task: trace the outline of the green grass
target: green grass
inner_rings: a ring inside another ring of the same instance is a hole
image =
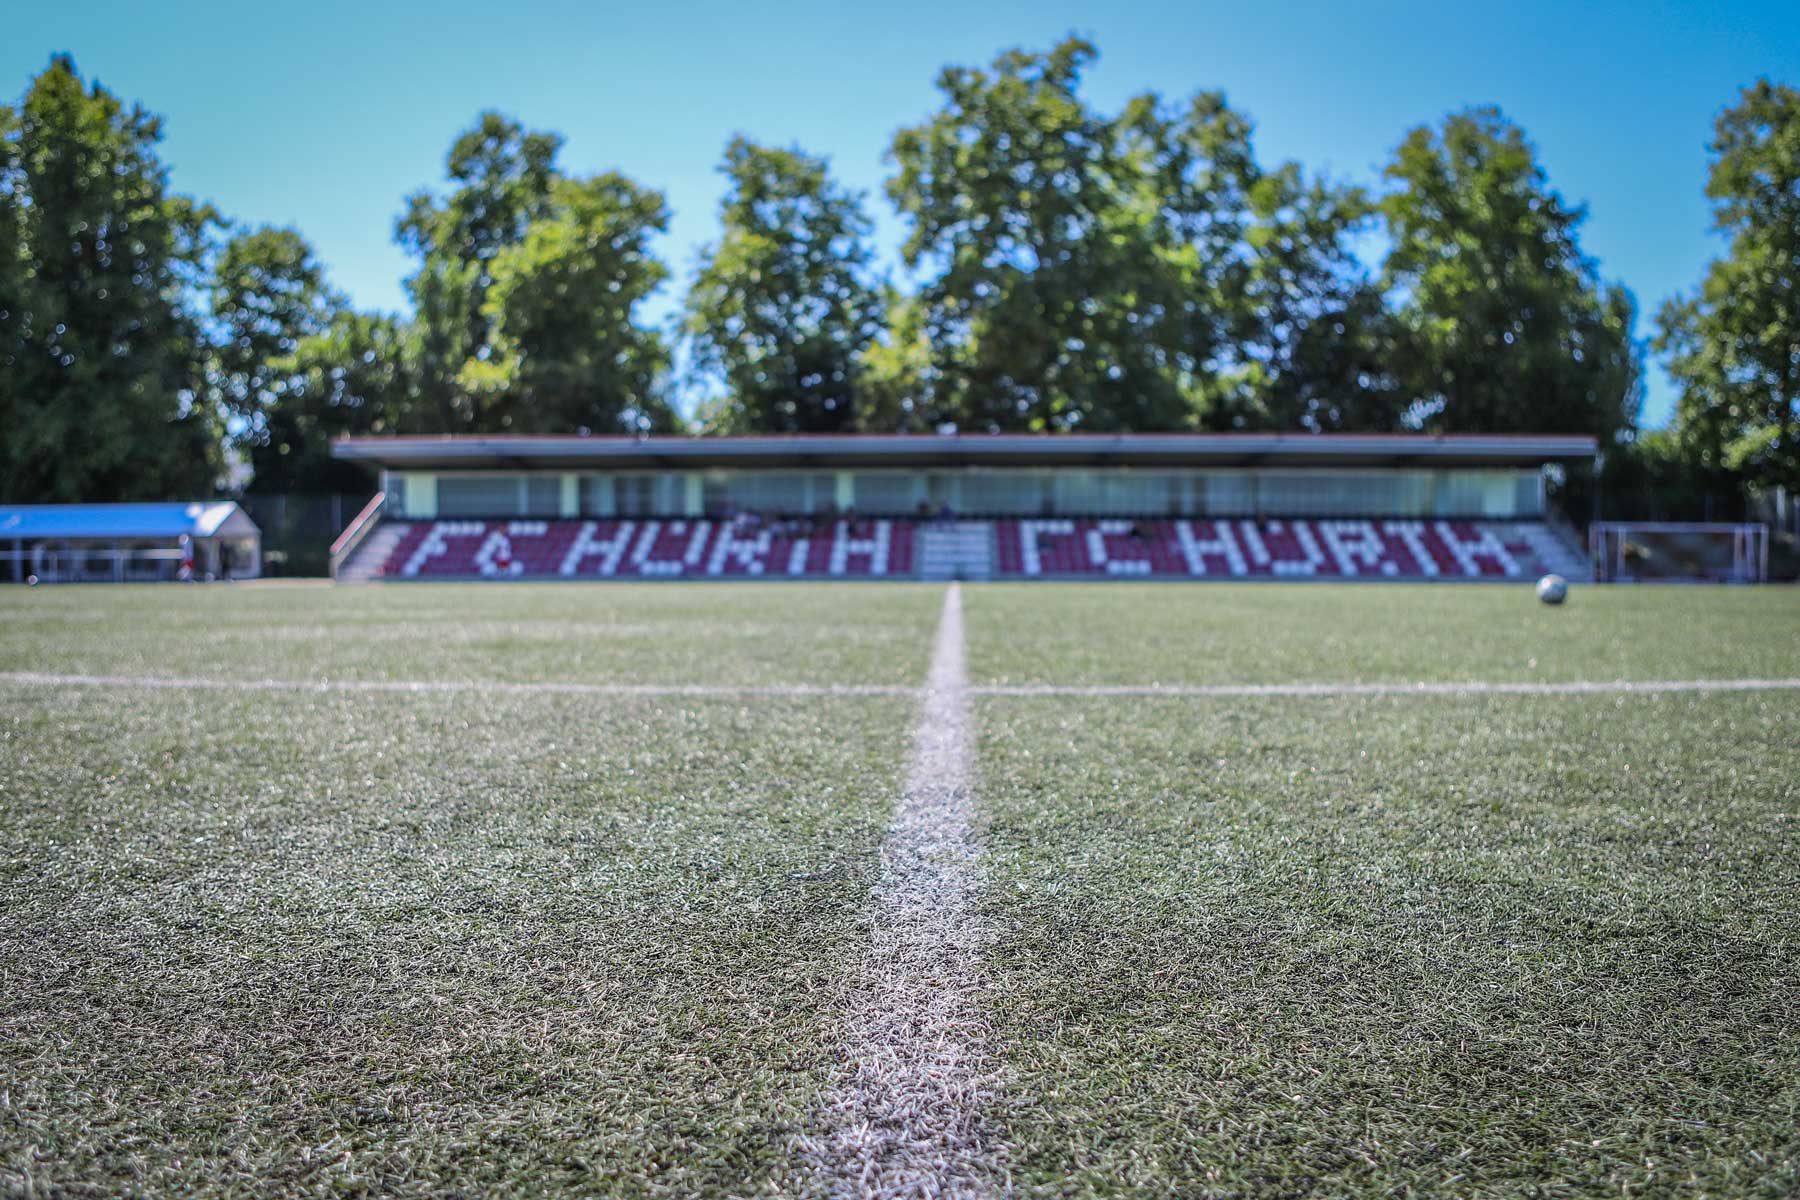
[[[917,584],[870,584],[836,588],[747,583],[730,585],[672,583],[631,585],[535,584],[422,584],[351,588],[298,584],[175,589],[155,586],[0,589],[0,670],[292,679],[584,681],[708,684],[826,683],[911,684],[923,676],[942,591]]]
[[[1791,696],[1663,697],[1110,702],[1000,698],[982,704],[982,792],[994,878],[987,906],[1002,931],[989,989],[1015,1082],[1005,1126],[1025,1190],[1044,1194],[1331,1195],[1793,1195],[1800,1183],[1800,707]]]
[[[1577,588],[1560,609],[1538,604],[1528,585],[1318,584],[1220,584],[1199,586],[1162,584],[998,585],[972,590],[966,603],[971,675],[976,683],[1139,684],[1712,678],[1800,676],[1800,591],[1792,588],[1731,589],[1716,587]]]
[[[0,684],[0,1195],[788,1195],[804,1189],[791,1137],[815,1126],[848,971],[868,942],[866,906],[915,708],[907,696],[692,698],[507,693],[193,692]],[[1800,1179],[1800,692],[1723,694],[1206,699],[982,696],[978,807],[989,873],[982,903],[999,935],[981,969],[1008,1081],[992,1117],[1022,1195],[1795,1195]],[[0,589],[0,671],[293,679],[726,684],[920,684],[943,592],[927,585],[670,585]],[[974,683],[1202,683],[1800,676],[1800,591],[1580,588],[1561,611],[1538,606],[1523,587],[1004,585],[966,589]]]
[[[740,704],[467,696],[308,699],[0,687],[0,1186],[34,1192],[220,1195],[469,1194],[491,1191],[687,1195],[771,1188],[793,1168],[787,1145],[827,1065],[823,1041],[840,976],[867,940],[859,922],[897,777],[909,706],[891,698]]]

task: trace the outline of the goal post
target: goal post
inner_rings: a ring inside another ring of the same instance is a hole
[[[1589,543],[1597,582],[1762,582],[1768,575],[1769,527],[1759,523],[1597,522],[1590,526]]]

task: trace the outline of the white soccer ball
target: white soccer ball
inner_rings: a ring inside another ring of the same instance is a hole
[[[1556,574],[1546,574],[1537,582],[1536,589],[1537,596],[1544,604],[1559,605],[1565,601],[1568,591],[1567,581],[1561,576]]]

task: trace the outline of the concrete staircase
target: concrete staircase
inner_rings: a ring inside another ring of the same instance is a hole
[[[364,583],[372,579],[410,527],[408,523],[382,521],[362,541],[338,572],[337,581],[341,583]]]
[[[936,523],[920,526],[917,537],[917,559],[920,578],[929,581],[965,580],[983,582],[992,578],[994,567],[994,536],[991,524],[984,521],[958,521],[947,523]]]
[[[1573,540],[1576,536],[1572,530],[1565,532],[1552,522],[1530,523],[1523,527],[1524,538],[1532,547],[1545,571],[1561,575],[1572,582],[1593,582],[1593,573],[1591,560],[1585,548],[1577,546]]]

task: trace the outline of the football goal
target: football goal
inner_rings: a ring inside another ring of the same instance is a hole
[[[1760,582],[1768,577],[1768,526],[1759,523],[1597,522],[1590,526],[1589,537],[1596,581],[1613,582]]]

